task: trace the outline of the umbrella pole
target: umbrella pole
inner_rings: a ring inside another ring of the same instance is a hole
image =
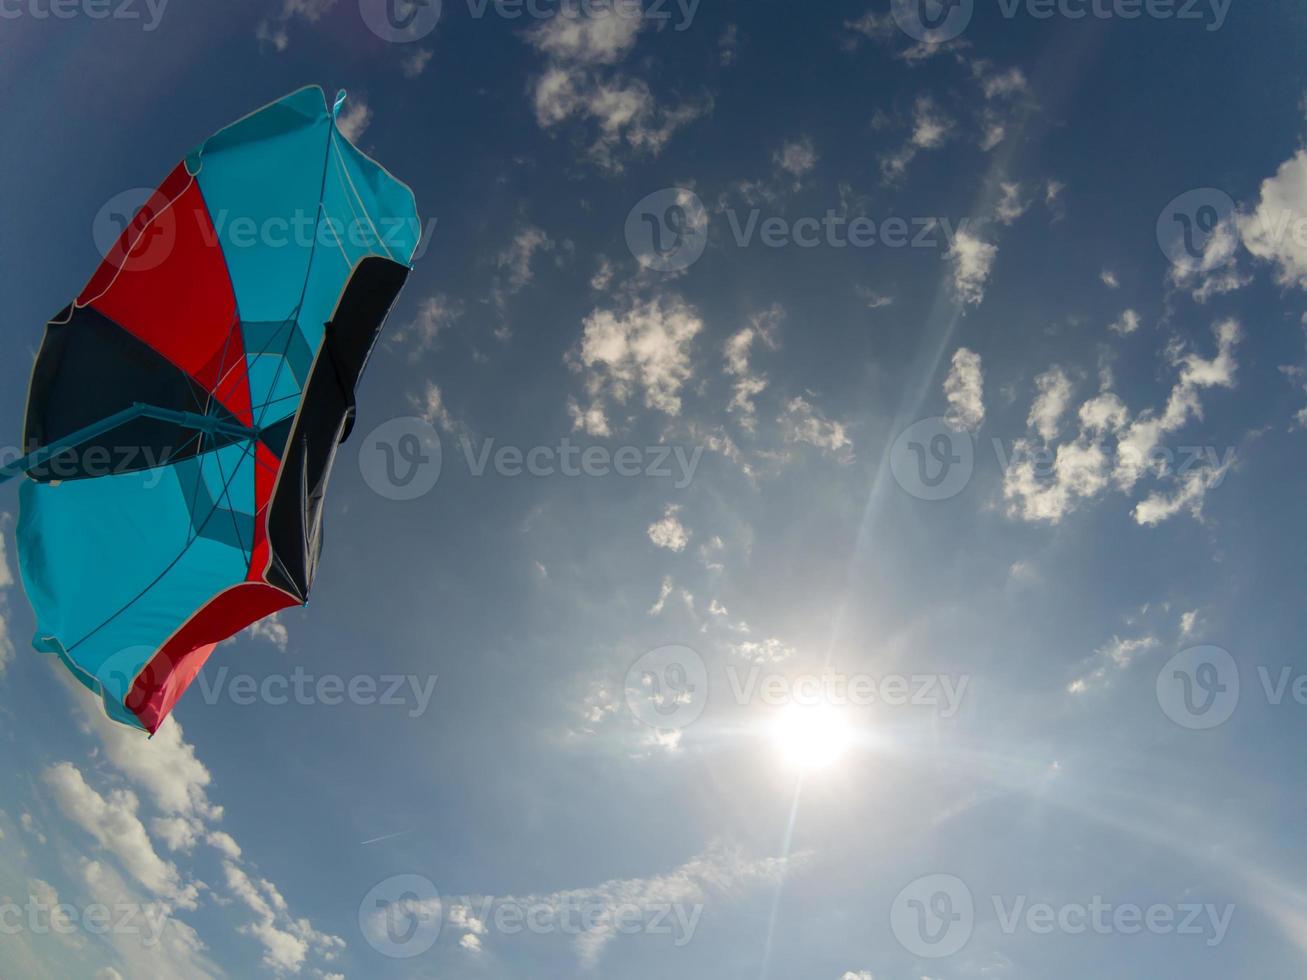
[[[0,467],[0,485],[38,467],[64,452],[94,440],[124,425],[142,418],[147,418],[168,422],[212,436],[225,436],[237,439],[258,439],[259,430],[217,418],[184,411],[163,408],[143,403],[136,404],[23,457]]]

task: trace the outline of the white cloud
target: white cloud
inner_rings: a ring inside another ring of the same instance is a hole
[[[985,288],[998,252],[997,246],[983,241],[975,234],[965,229],[957,232],[952,246],[946,255],[952,266],[954,291],[958,301],[968,305],[978,305],[983,301]]]
[[[358,143],[369,126],[373,116],[372,111],[365,99],[357,95],[351,95],[346,102],[343,110],[337,118],[336,123],[342,135],[352,143]]]
[[[994,99],[1029,92],[1028,82],[1023,72],[1018,67],[1013,67],[1006,70],[989,74],[984,74],[985,67],[982,63],[978,63],[977,67],[981,74],[982,88],[986,99]]]
[[[1069,404],[1072,388],[1070,380],[1061,368],[1055,367],[1036,378],[1037,394],[1032,404],[1027,423],[1045,442],[1050,442],[1056,438],[1059,432],[1061,420]]]
[[[1100,278],[1103,284],[1109,288],[1114,290],[1119,289],[1120,285],[1119,280],[1115,272],[1105,267],[1100,274]]]
[[[1196,518],[1201,518],[1206,495],[1212,489],[1223,481],[1228,472],[1230,463],[1213,466],[1194,467],[1179,476],[1180,486],[1170,495],[1160,492],[1154,492],[1136,506],[1133,515],[1140,526],[1154,526],[1182,512],[1187,512]]]
[[[0,589],[7,589],[12,588],[15,582],[7,557],[7,546],[8,528],[10,521],[9,515],[0,513]]]
[[[43,845],[47,843],[47,838],[36,821],[29,812],[25,811],[20,814],[20,825],[24,831],[34,837],[39,843]]]
[[[211,803],[207,793],[212,777],[208,770],[197,758],[193,747],[184,740],[181,725],[171,715],[148,742],[138,732],[109,720],[92,697],[81,695],[81,688],[69,683],[69,689],[77,693],[84,720],[100,741],[110,762],[133,782],[144,789],[159,810],[166,815],[216,820],[222,817],[222,808]]]
[[[592,277],[590,285],[592,289],[598,292],[605,292],[612,283],[615,275],[615,270],[610,259],[604,255],[600,255],[597,260],[596,271]]]
[[[1001,197],[995,209],[995,216],[1001,224],[1010,225],[1026,213],[1032,202],[1028,197],[1024,199],[1021,184],[1013,182],[1002,182],[1000,186]]]
[[[442,390],[433,382],[428,381],[421,397],[412,398],[411,402],[429,424],[451,435],[461,435],[466,433],[467,427],[451,413],[445,404]]]
[[[769,380],[767,375],[752,371],[750,363],[750,353],[755,344],[761,343],[768,350],[777,350],[779,325],[786,314],[781,306],[775,305],[768,310],[752,316],[748,325],[729,338],[725,346],[726,373],[736,379],[728,410],[738,413],[741,424],[748,432],[756,428],[756,405],[754,399],[768,388]]]
[[[720,62],[725,67],[732,67],[738,60],[740,44],[740,32],[737,24],[731,22],[725,28],[719,38],[718,44],[720,52]]]
[[[233,860],[239,859],[242,854],[242,850],[233,837],[222,831],[210,831],[206,837],[206,841],[228,859]]]
[[[110,929],[103,938],[113,952],[103,951],[99,959],[116,959],[128,977],[183,977],[205,980],[226,975],[204,955],[206,947],[193,928],[173,915],[173,908],[168,901],[149,899],[130,886],[116,870],[106,862],[84,859],[80,866],[81,880],[94,902],[111,908],[128,907],[141,910],[134,923],[137,931]],[[120,980],[124,974],[112,967],[105,967],[95,974],[95,980]]]
[[[1238,215],[1233,213],[1222,221],[1206,239],[1201,257],[1180,256],[1174,261],[1167,281],[1180,288],[1190,289],[1196,301],[1206,303],[1211,297],[1235,291],[1251,282],[1251,277],[1242,273],[1238,267],[1237,256],[1240,234]]]
[[[289,632],[279,612],[251,625],[247,630],[252,638],[266,642],[282,652],[286,652],[289,642]]]
[[[1129,411],[1123,401],[1114,392],[1106,391],[1081,405],[1078,416],[1082,429],[1095,437],[1117,433],[1129,422]]]
[[[341,939],[316,932],[307,920],[293,915],[273,883],[263,880],[253,883],[240,867],[241,848],[231,835],[207,826],[221,819],[224,811],[207,798],[211,777],[183,736],[181,726],[171,716],[150,741],[105,717],[96,700],[73,681],[66,681],[84,716],[87,728],[98,736],[109,762],[143,790],[162,814],[151,826],[168,845],[186,852],[201,838],[223,856],[230,890],[257,914],[257,922],[242,929],[265,945],[265,964],[275,971],[294,972],[299,951],[331,960],[344,945]],[[194,908],[198,884],[181,884],[178,870],[155,854],[137,814],[139,802],[130,790],[115,790],[105,798],[88,785],[80,772],[67,762],[46,771],[46,781],[63,810],[119,858],[127,872],[155,893],[167,895],[170,907]],[[192,930],[177,922],[173,951],[179,957],[203,948]],[[205,969],[154,972],[143,968],[139,975],[209,976]],[[99,878],[112,884],[115,874],[101,865],[95,870]],[[263,905],[252,901],[249,891],[263,896]]]
[[[788,142],[774,155],[774,162],[780,169],[798,179],[802,178],[814,169],[818,161],[818,155],[810,138],[805,137],[799,140]]]
[[[761,664],[774,664],[788,661],[797,655],[797,650],[776,638],[771,637],[758,641],[743,641],[731,644],[731,651],[738,657],[752,663]]]
[[[879,309],[888,306],[893,305],[894,301],[893,297],[878,292],[868,287],[857,285],[854,290],[860,299],[865,302],[869,309]]]
[[[414,79],[420,76],[425,70],[434,55],[430,49],[418,48],[405,55],[401,62],[401,71],[405,78]]]
[[[633,48],[645,21],[643,17],[623,15],[618,8],[596,8],[596,15],[589,17],[560,15],[544,21],[527,35],[529,42],[540,51],[559,61],[587,65],[611,65],[622,61]]]
[[[811,444],[833,455],[842,463],[849,463],[853,459],[852,442],[843,423],[823,417],[805,397],[799,396],[790,400],[779,419],[783,438],[786,442]]]
[[[590,406],[572,410],[574,425],[598,435],[610,430],[605,405],[611,401],[623,406],[640,395],[646,408],[671,416],[681,415],[681,389],[692,376],[691,345],[704,326],[696,311],[679,298],[665,297],[634,305],[621,311],[595,309],[585,320],[580,345],[567,359],[574,370],[584,373]]]
[[[533,260],[537,253],[547,253],[553,251],[555,244],[543,230],[533,225],[524,225],[518,229],[509,245],[497,255],[497,266],[507,275],[508,289],[510,293],[517,293],[531,283],[534,277]]]
[[[1209,387],[1233,387],[1236,367],[1233,351],[1241,336],[1241,328],[1235,320],[1225,320],[1215,327],[1219,353],[1208,361],[1191,352],[1183,355],[1172,353],[1172,363],[1180,368],[1179,380],[1172,390],[1163,413],[1144,412],[1132,423],[1120,441],[1115,479],[1123,489],[1131,489],[1147,471],[1156,471],[1159,464],[1150,459],[1163,436],[1181,429],[1192,417],[1202,418],[1202,408],[1199,398],[1200,390]],[[1190,492],[1197,492],[1197,487],[1191,487]],[[1150,508],[1149,513],[1159,512]]]
[[[289,45],[289,34],[286,26],[291,20],[300,19],[310,23],[315,23],[335,4],[335,0],[281,0],[280,9],[270,18],[260,21],[256,29],[256,36],[259,41],[269,45],[279,52],[285,51]]]
[[[1046,182],[1044,201],[1045,207],[1051,212],[1054,223],[1065,216],[1065,208],[1063,202],[1063,195],[1067,185],[1059,180],[1051,179]]]
[[[1307,289],[1307,237],[1302,231],[1304,218],[1307,214],[1307,149],[1300,150],[1280,167],[1275,176],[1263,182],[1259,201],[1253,212],[1240,218],[1239,227],[1245,247],[1256,257],[1275,264],[1278,283]]]
[[[413,318],[391,334],[390,345],[396,348],[409,348],[410,359],[417,360],[424,354],[435,349],[442,333],[464,315],[464,304],[442,292],[423,300]]]
[[[5,591],[14,587],[15,580],[9,565],[7,554],[7,540],[11,517],[6,513],[0,512],[0,676],[2,676],[8,663],[12,661],[15,654],[15,650],[10,633],[8,620],[9,614],[8,600]]]
[[[680,505],[668,504],[665,509],[663,517],[649,526],[647,532],[649,538],[657,547],[681,553],[686,547],[691,534],[679,520]]]
[[[984,422],[985,412],[983,397],[983,380],[982,361],[980,355],[966,348],[959,348],[953,356],[949,373],[944,384],[944,390],[949,406],[946,422],[957,431],[977,431]]]
[[[578,956],[585,969],[594,969],[607,945],[619,935],[621,909],[704,906],[711,901],[724,902],[754,888],[769,886],[808,862],[807,852],[784,858],[751,859],[737,846],[718,843],[670,873],[639,879],[609,880],[597,885],[537,895],[494,897],[477,896],[466,899],[472,905],[458,918],[465,935],[481,936],[476,908],[496,905],[549,911],[559,916],[581,907],[597,909],[594,928],[583,931],[574,940]],[[451,911],[450,922],[456,921]]]
[[[43,774],[43,781],[62,813],[94,838],[101,847],[115,856],[127,872],[154,895],[169,899],[186,908],[195,908],[195,886],[183,884],[176,867],[160,857],[155,851],[144,826],[137,815],[139,800],[130,790],[114,790],[105,798],[87,784],[80,770],[67,761],[47,767]]]
[[[665,607],[667,599],[669,598],[673,590],[674,586],[671,576],[665,576],[662,581],[658,598],[648,611],[648,615],[655,616],[661,614]],[[654,528],[658,525],[654,525],[648,530],[652,541]],[[676,550],[682,550],[684,546],[683,542],[682,549],[673,549]]]
[[[560,16],[549,19],[527,34],[528,41],[547,58],[547,66],[534,83],[533,100],[538,124],[547,129],[575,117],[593,121],[597,132],[589,151],[590,158],[602,168],[617,173],[624,169],[623,156],[627,153],[657,156],[678,129],[711,110],[711,101],[686,102],[670,108],[660,107],[648,85],[642,80],[628,78],[615,71],[602,71],[620,63],[631,51],[647,18],[628,15],[613,7],[603,7],[589,17]]]
[[[264,948],[263,965],[276,974],[299,973],[311,953],[330,961],[346,944],[338,937],[316,931],[308,921],[291,915],[284,899],[274,884],[265,879],[253,879],[232,861],[224,861],[224,868],[228,890],[254,914],[254,922],[242,927],[241,931],[255,938]]]
[[[851,34],[843,40],[843,46],[849,50],[855,50],[865,39],[880,43],[895,39],[897,28],[889,14],[879,15],[873,10],[866,13],[861,18],[846,20],[843,26]]]
[[[1170,481],[1171,489],[1157,488],[1131,511],[1138,524],[1151,526],[1185,511],[1199,518],[1206,494],[1220,484],[1232,464],[1232,459],[1189,461],[1177,468],[1170,465],[1176,454],[1157,453],[1163,437],[1179,430],[1194,418],[1202,418],[1201,389],[1233,386],[1235,369],[1233,350],[1241,335],[1237,322],[1228,319],[1215,327],[1219,352],[1210,360],[1172,348],[1167,355],[1180,373],[1162,414],[1147,409],[1131,420],[1128,409],[1117,395],[1105,389],[1076,412],[1081,428],[1076,438],[1057,447],[1049,460],[1041,460],[1040,451],[1031,438],[1016,441],[1004,471],[1004,495],[1011,515],[1029,521],[1058,523],[1081,502],[1113,489],[1129,495],[1144,476]],[[1069,396],[1059,369],[1047,373],[1028,422],[1047,447],[1057,435]]]
[[[880,162],[882,175],[886,181],[892,182],[901,178],[919,151],[939,148],[945,143],[955,128],[955,122],[940,110],[931,98],[923,96],[916,101],[913,114],[911,135],[906,143],[897,151],[882,158]]]
[[[481,939],[477,935],[470,933],[463,934],[459,941],[459,946],[466,951],[475,954],[482,952],[482,944]]]
[[[1148,635],[1127,640],[1115,636],[1110,643],[1096,651],[1094,657],[1095,665],[1086,673],[1069,684],[1067,689],[1070,694],[1079,695],[1101,689],[1109,683],[1112,675],[1129,667],[1139,655],[1159,646],[1156,637]]]
[[[1141,317],[1134,309],[1126,309],[1115,323],[1109,324],[1109,330],[1120,336],[1127,336],[1136,332],[1141,327]]]
[[[190,852],[203,831],[203,825],[197,820],[180,817],[163,817],[154,819],[151,823],[151,829],[155,837],[161,839],[171,851]]]

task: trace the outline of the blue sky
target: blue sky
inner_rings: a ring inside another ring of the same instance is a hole
[[[1183,3],[961,1],[931,30],[913,2],[719,3],[508,7],[447,0],[390,41],[386,5],[347,0],[109,5],[10,0],[0,33],[3,312],[0,408],[17,443],[29,368],[44,324],[89,278],[109,202],[160,181],[189,148],[228,122],[307,83],[349,90],[342,128],[415,191],[428,236],[359,393],[360,421],[332,476],[324,559],[312,602],[223,645],[153,741],[116,727],[28,641],[34,623],[16,578],[14,489],[0,490],[0,725],[10,777],[0,784],[0,974],[17,977],[829,978],[1295,976],[1307,958],[1301,752],[1307,709],[1301,501],[1307,488],[1307,81],[1301,64],[1307,14],[1288,0]]]

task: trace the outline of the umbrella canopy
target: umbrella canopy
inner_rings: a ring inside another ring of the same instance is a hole
[[[412,192],[343,136],[335,121],[344,95],[329,103],[320,87],[301,89],[221,130],[185,157],[135,216],[80,296],[49,323],[33,372],[27,410],[25,446],[43,458],[22,484],[18,544],[22,580],[37,616],[36,648],[58,656],[79,680],[102,697],[110,718],[155,732],[217,644],[264,617],[307,600],[319,557],[324,493],[337,446],[347,437],[354,417],[354,390],[388,312],[407,278],[421,231]]]

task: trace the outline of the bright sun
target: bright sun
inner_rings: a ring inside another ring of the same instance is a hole
[[[828,706],[808,706],[792,705],[782,710],[774,720],[771,730],[772,738],[784,761],[791,766],[806,771],[826,769],[834,765],[845,753],[852,743],[853,735],[850,727],[843,714]]]

